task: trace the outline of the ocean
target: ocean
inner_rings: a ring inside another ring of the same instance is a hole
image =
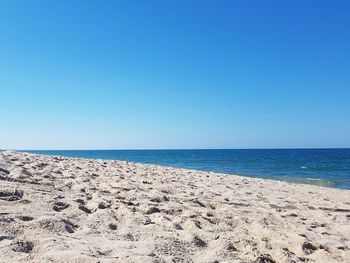
[[[150,164],[155,164],[183,168],[237,175],[282,180],[293,182],[311,184],[350,190],[350,149],[239,149],[218,150],[211,150],[47,150],[25,151],[28,152],[52,155],[59,155],[71,157],[99,159],[120,160]]]

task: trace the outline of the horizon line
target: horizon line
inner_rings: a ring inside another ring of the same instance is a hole
[[[180,150],[178,151],[185,150],[302,150],[323,149],[350,149],[350,147],[278,147],[274,148],[136,148],[104,149],[102,148],[98,149],[2,149],[4,150],[25,151],[150,151],[175,150],[173,151]]]

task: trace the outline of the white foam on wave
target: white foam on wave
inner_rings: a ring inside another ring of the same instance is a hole
[[[327,180],[319,178],[306,178],[306,180],[317,181],[322,181],[329,182]]]

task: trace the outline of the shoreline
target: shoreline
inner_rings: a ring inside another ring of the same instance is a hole
[[[194,172],[205,172],[220,175],[238,176],[248,178],[254,178],[266,180],[270,180],[289,183],[294,184],[300,184],[313,185],[328,188],[350,191],[350,188],[344,188],[338,187],[334,181],[324,178],[302,177],[291,177],[287,179],[271,176],[263,176],[255,175],[224,172],[211,171],[203,169],[193,169],[179,166],[165,165],[154,163],[148,162],[144,162],[130,161],[119,159],[107,159],[91,157],[74,157],[57,154],[48,154],[44,151],[51,152],[62,151],[66,152],[87,151],[106,151],[104,150],[31,150],[27,151],[25,150],[21,150],[17,152],[21,152],[28,153],[36,155],[55,156],[67,158],[80,159],[92,160],[115,161],[124,162],[138,164],[151,165],[169,168],[175,169],[179,169],[188,170]],[[324,149],[322,150],[342,149],[349,150],[349,148],[295,148],[298,150],[313,150]],[[285,149],[253,149],[256,150],[291,150],[287,148]],[[147,150],[141,149],[138,151],[155,151],[153,150]],[[201,151],[204,149],[190,149],[196,151]],[[135,151],[133,150],[120,150],[123,151]],[[180,151],[183,151],[183,149],[176,149]],[[215,150],[223,150],[221,149],[212,149]],[[223,149],[226,150],[233,150],[231,149]],[[252,150],[250,149],[242,149],[245,150]],[[106,150],[109,151],[116,151],[114,150]]]
[[[5,260],[20,262],[40,262],[52,260],[56,262],[149,262],[301,262],[343,262],[350,257],[350,191],[322,186],[258,178],[123,161],[80,158],[35,154],[24,152],[0,151],[0,252]]]

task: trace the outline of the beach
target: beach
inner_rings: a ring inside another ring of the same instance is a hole
[[[209,262],[255,262],[259,263],[284,262],[350,262],[350,191],[317,186],[191,170],[113,160],[99,160],[43,155],[11,151],[0,151],[0,262]]]

